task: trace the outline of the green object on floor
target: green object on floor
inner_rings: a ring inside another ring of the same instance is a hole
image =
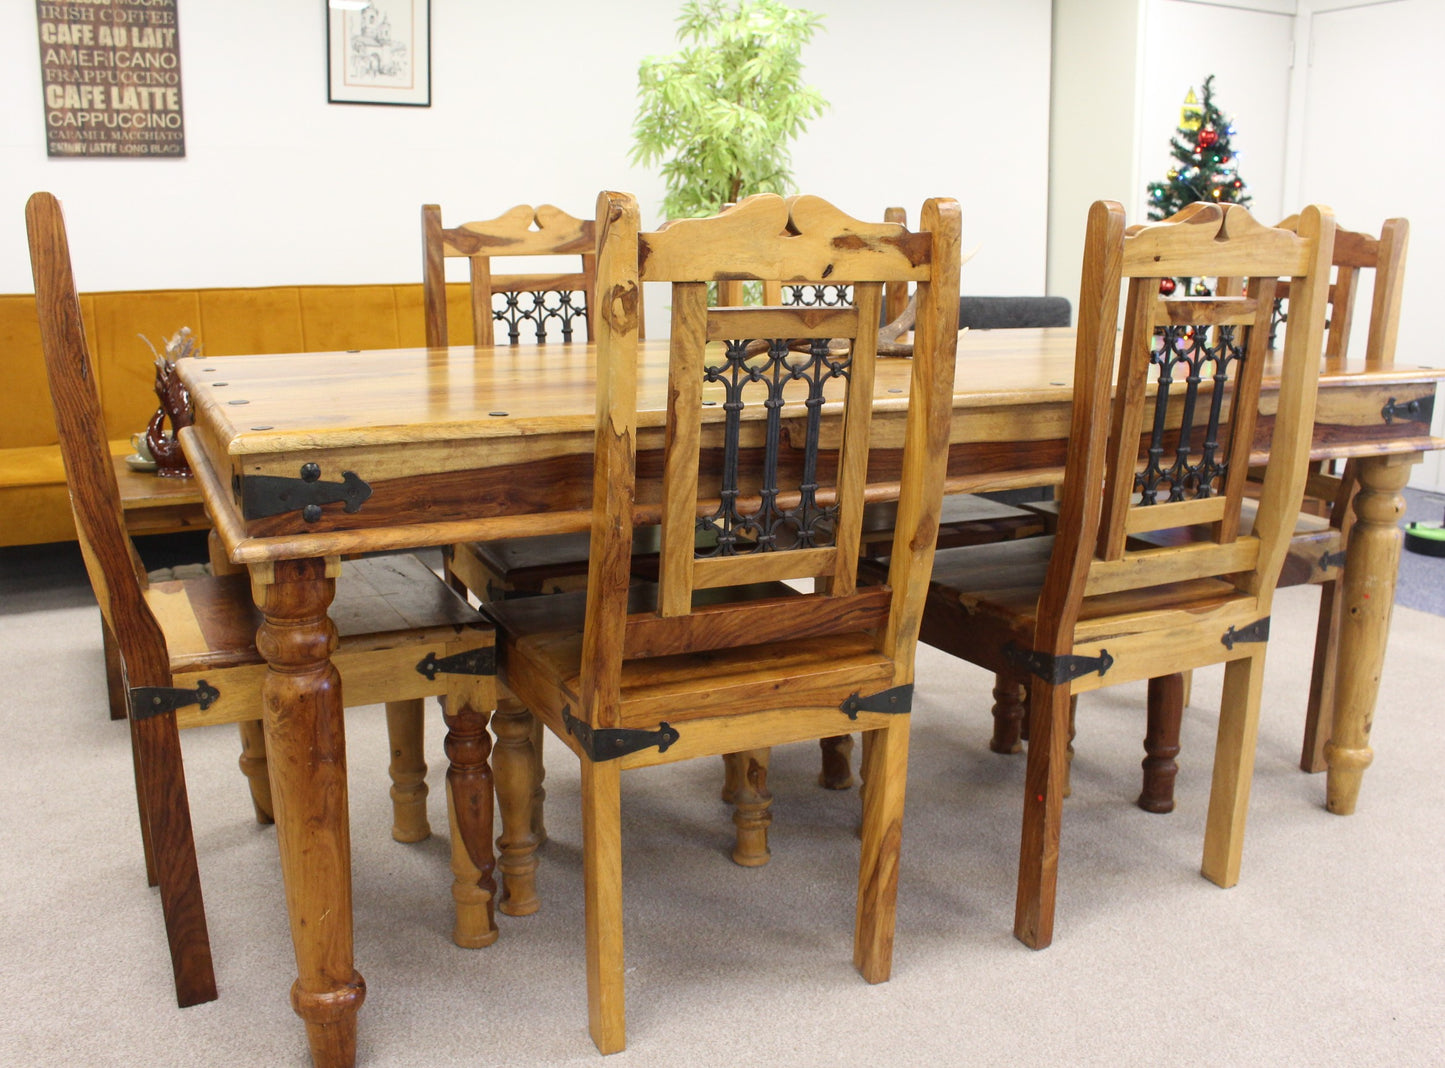
[[[1445,557],[1445,525],[1434,523],[1410,522],[1405,528],[1405,546],[1407,550],[1421,554],[1441,557]]]

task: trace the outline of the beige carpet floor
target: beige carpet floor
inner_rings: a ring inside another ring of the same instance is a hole
[[[869,987],[850,966],[858,797],[816,787],[816,749],[798,745],[775,754],[773,863],[755,871],[734,867],[716,760],[633,773],[624,789],[629,1048],[614,1065],[1432,1065],[1445,1059],[1445,750],[1438,708],[1445,685],[1445,618],[1397,608],[1374,734],[1376,757],[1354,817],[1326,814],[1323,779],[1296,770],[1316,593],[1296,588],[1279,594],[1242,882],[1224,892],[1197,874],[1220,672],[1200,672],[1186,719],[1177,811],[1154,817],[1134,807],[1143,729],[1143,686],[1122,686],[1081,700],[1072,798],[1066,805],[1056,943],[1042,953],[1027,950],[1010,935],[1023,760],[988,752],[990,677],[928,649],[920,657],[893,980]],[[125,727],[106,718],[97,612],[86,590],[12,574],[0,625],[0,971],[0,1065],[272,1066],[308,1064],[303,1031],[286,998],[294,973],[272,830],[253,823],[231,729],[186,732],[183,743],[221,998],[184,1011],[175,1007],[158,901],[144,880]],[[384,723],[379,707],[348,712],[358,965],[370,988],[360,1016],[360,1065],[599,1065],[585,1026],[577,769],[563,749],[549,749],[548,843],[541,852],[542,912],[525,920],[503,917],[497,945],[469,952],[451,945],[439,713],[429,743],[433,839],[410,847],[391,842]]]

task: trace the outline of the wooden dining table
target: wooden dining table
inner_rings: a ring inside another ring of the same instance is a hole
[[[582,530],[590,524],[595,410],[593,349],[578,343],[188,358],[177,365],[194,402],[195,424],[180,437],[230,562],[248,567],[264,622],[257,642],[271,665],[266,686],[265,723],[280,853],[298,975],[291,994],[318,1066],[350,1065],[355,1057],[356,1015],[366,989],[354,966],[345,749],[340,685],[328,658],[334,632],[327,615],[338,563],[343,554],[447,545],[473,539]],[[1359,486],[1343,581],[1345,604],[1326,795],[1331,811],[1351,813],[1370,757],[1369,734],[1387,635],[1400,543],[1401,489],[1424,451],[1445,445],[1429,435],[1437,383],[1445,378],[1445,360],[1370,370],[1357,363],[1327,366],[1321,376],[1313,459],[1358,458]],[[1074,331],[1055,327],[960,334],[948,474],[949,491],[975,491],[1054,483],[1062,477],[1072,405]],[[647,340],[639,366],[638,522],[656,521],[664,433],[667,342]],[[883,359],[877,367],[868,493],[879,500],[896,495],[908,385],[907,359]],[[1254,460],[1267,462],[1273,413],[1272,372],[1268,367]],[[801,442],[805,415],[800,407],[782,416]],[[841,432],[824,411],[824,446]]]

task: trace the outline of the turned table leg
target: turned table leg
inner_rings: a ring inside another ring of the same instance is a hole
[[[1397,455],[1361,458],[1357,467],[1361,487],[1354,500],[1355,522],[1349,535],[1344,576],[1340,581],[1342,605],[1331,739],[1327,746],[1327,810],[1344,816],[1354,812],[1364,771],[1373,759],[1369,739],[1385,651],[1402,540],[1399,524],[1405,510],[1401,492],[1420,453]]]
[[[1175,809],[1174,786],[1178,771],[1177,757],[1179,753],[1185,682],[1182,672],[1150,679],[1148,684],[1146,736],[1144,742],[1146,757],[1142,763],[1143,785],[1137,804],[1143,810],[1155,813],[1169,813]]]
[[[355,1063],[356,1014],[365,996],[364,980],[354,968],[346,755],[340,678],[329,658],[336,645],[336,631],[326,613],[334,593],[334,571],[321,559],[276,562],[253,572],[253,595],[264,617],[256,643],[270,665],[263,687],[264,726],[280,857],[298,976],[291,992],[292,1006],[305,1022],[314,1063],[320,1068],[344,1068]]]

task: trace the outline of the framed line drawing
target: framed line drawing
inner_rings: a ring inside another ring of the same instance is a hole
[[[328,0],[328,102],[430,107],[430,0]]]

